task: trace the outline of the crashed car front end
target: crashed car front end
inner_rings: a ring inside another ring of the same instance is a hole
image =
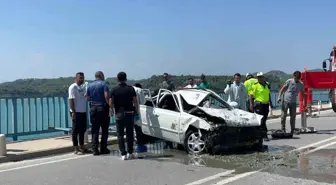
[[[202,136],[206,145],[207,149],[215,153],[221,151],[233,148],[242,147],[260,147],[262,144],[262,140],[265,133],[261,128],[260,124],[262,116],[256,114],[243,111],[236,109],[232,110],[218,109],[205,108],[201,107],[197,107],[190,113],[196,116],[205,120],[210,126],[208,130],[205,133],[204,131]]]
[[[261,122],[262,116],[255,113],[252,113],[238,109],[232,107],[216,94],[212,92],[195,101],[197,96],[190,94],[193,92],[184,93],[181,94],[185,102],[188,103],[188,107],[193,107],[186,112],[201,119],[207,123],[207,127],[196,127],[202,135],[201,137],[205,144],[208,151],[214,153],[231,148],[242,147],[250,147],[257,148],[262,147],[263,141],[263,136],[267,133],[261,129]]]
[[[261,127],[252,126],[254,127],[234,127],[220,126],[214,128],[204,136],[206,144],[206,146],[216,153],[217,152],[233,148],[242,147],[253,147],[259,145],[262,140],[264,132],[259,128]]]

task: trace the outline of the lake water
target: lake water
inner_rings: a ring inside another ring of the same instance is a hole
[[[57,136],[65,134],[63,132],[59,132],[45,133],[51,127],[60,127],[65,128],[71,126],[71,120],[69,114],[68,101],[66,97],[48,97],[44,98],[11,98],[1,99],[0,104],[0,134],[6,134],[17,136],[17,140],[26,140]],[[315,101],[319,100],[323,103],[329,103],[327,91],[317,91],[313,93],[313,100]],[[277,94],[272,92],[272,100],[276,107]],[[10,141],[14,138],[8,137],[8,141]],[[226,100],[227,100],[227,96],[221,95]],[[111,126],[113,123],[111,120]]]

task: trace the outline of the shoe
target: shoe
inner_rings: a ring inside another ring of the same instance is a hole
[[[100,155],[100,152],[97,150],[93,150],[93,155],[96,156]]]
[[[122,160],[126,160],[126,158],[127,160],[126,155],[122,155],[121,158]]]
[[[129,159],[130,160],[135,158],[134,154],[127,154],[127,159]]]
[[[89,150],[87,149],[83,146],[79,146],[79,150],[83,153],[89,153]]]
[[[142,153],[147,152],[147,146],[145,145],[137,145],[136,148],[136,152],[138,153]]]
[[[104,155],[105,154],[110,154],[110,150],[106,148],[105,149],[101,149],[100,152],[100,153]]]
[[[78,148],[80,147],[76,146],[74,148],[74,154],[79,155],[83,155],[83,152]]]

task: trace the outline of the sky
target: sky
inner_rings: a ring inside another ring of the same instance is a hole
[[[0,82],[10,81],[20,78],[48,78],[72,76],[79,71],[83,71],[88,79],[93,79],[94,73],[99,70],[103,71],[107,77],[115,77],[119,71],[125,71],[130,79],[141,79],[167,72],[174,75],[188,74],[197,75],[203,74],[222,75],[230,75],[238,72],[244,74],[248,72],[266,72],[272,70],[281,70],[289,73],[297,70],[321,68],[323,60],[329,56],[332,46],[336,44],[335,0],[307,0],[284,0],[280,1],[264,0],[28,0],[0,0]]]

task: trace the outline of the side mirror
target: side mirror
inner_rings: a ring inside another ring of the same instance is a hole
[[[322,66],[323,70],[326,71],[327,66],[326,61],[323,61]]]
[[[238,108],[238,103],[233,101],[228,103],[231,107],[236,108]]]

